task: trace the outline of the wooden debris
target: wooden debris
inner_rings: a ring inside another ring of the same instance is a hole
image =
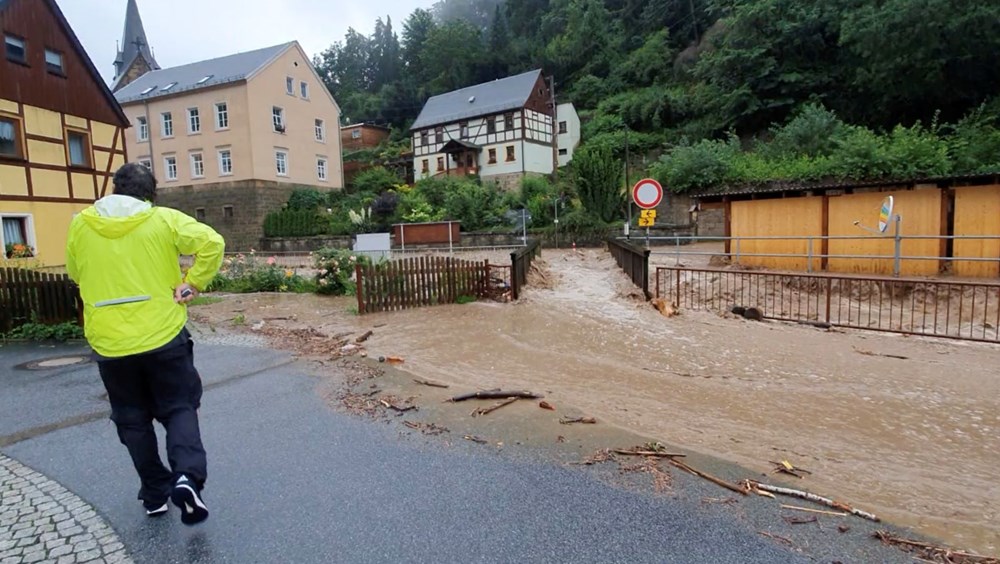
[[[801,474],[812,474],[812,472],[804,469],[796,467],[786,460],[779,461],[781,462],[770,461],[775,467],[772,473],[784,473],[801,479],[805,477]]]
[[[539,399],[544,397],[529,391],[506,391],[495,389],[464,394],[456,396],[448,400],[450,402],[459,402],[474,399],[501,399],[512,398]]]
[[[782,516],[782,519],[787,523],[793,525],[813,523],[818,523],[818,518],[814,516],[806,518],[799,518],[788,516]]]
[[[543,401],[539,403],[539,407],[543,409],[554,411],[555,411],[555,407],[551,404],[549,402]]]
[[[571,464],[590,465],[600,464],[614,459],[610,449],[603,449],[598,451],[594,454],[577,463],[573,463]]]
[[[634,456],[656,457],[663,458],[686,457],[686,454],[676,453],[672,453],[649,450],[643,450],[635,449],[631,450],[613,449],[614,453],[623,455]]]
[[[620,473],[646,473],[652,476],[654,488],[657,493],[662,493],[672,488],[672,476],[659,467],[659,461],[651,458],[647,458],[635,464],[623,466],[619,469]]]
[[[831,323],[825,322],[806,320],[797,321],[798,324],[807,325],[823,329],[830,329],[833,327]]]
[[[975,554],[967,552],[954,550],[924,542],[895,536],[886,531],[876,531],[872,535],[886,544],[898,547],[905,551],[915,554],[930,561],[951,564],[1000,564],[1000,558]]]
[[[440,388],[446,389],[450,387],[449,385],[420,378],[414,378],[413,380],[415,383],[431,387]]]
[[[819,514],[832,516],[845,517],[849,515],[848,513],[844,512],[836,512],[828,511],[796,506],[782,504],[780,507],[786,509]]]
[[[587,424],[596,424],[597,420],[592,417],[583,417],[569,418],[565,417],[560,419],[559,424],[572,424],[576,423]]]
[[[488,441],[477,436],[470,435],[466,435],[465,434],[464,439],[474,442],[478,444],[486,444],[489,442]]]
[[[841,524],[843,525],[838,525],[838,531],[841,533],[846,533],[850,531],[851,530],[850,526]]]
[[[730,505],[738,503],[739,499],[730,497],[722,498],[717,498],[705,497],[700,501],[704,505],[721,504]]]
[[[401,413],[417,409],[416,406],[411,404],[407,405],[402,405],[397,402],[395,397],[387,396],[388,397],[379,399],[379,403],[385,407]]]
[[[490,413],[507,405],[509,405],[521,399],[517,397],[513,397],[497,403],[489,407],[483,408],[478,408],[469,414],[473,417],[475,417],[489,414]]]
[[[671,464],[690,473],[712,482],[720,486],[745,496],[748,495],[748,491],[709,474],[702,472],[691,467],[684,463],[673,458],[668,459]]]
[[[903,360],[909,360],[909,357],[899,355],[880,353],[876,353],[876,352],[858,348],[859,347],[853,347],[855,351],[862,355],[871,356],[876,356],[889,358]]]
[[[372,336],[374,332],[371,330],[369,330],[362,335],[355,339],[355,343],[358,344],[364,343],[366,341]]]
[[[793,541],[785,537],[778,535],[773,534],[765,531],[759,531],[758,534],[778,541],[783,544],[790,547],[794,545]]]
[[[411,429],[418,430],[427,435],[439,435],[446,432],[451,432],[446,428],[433,423],[427,423],[404,421],[403,424]]]
[[[872,514],[861,510],[856,509],[847,504],[826,498],[807,492],[764,484],[746,479],[745,484],[748,489],[757,489],[783,495],[796,497],[831,507],[876,522],[880,522],[879,518]]]
[[[673,306],[665,300],[661,298],[658,298],[651,301],[652,306],[660,312],[664,316],[669,318],[678,315],[677,310]]]

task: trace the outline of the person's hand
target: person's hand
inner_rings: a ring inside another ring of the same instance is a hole
[[[186,283],[183,283],[176,287],[174,295],[175,301],[180,304],[185,304],[190,302],[196,298],[199,292],[192,286]]]

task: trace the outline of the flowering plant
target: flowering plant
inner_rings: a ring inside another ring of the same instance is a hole
[[[5,245],[6,257],[10,259],[29,258],[34,257],[34,249],[28,245],[17,243],[9,243]]]
[[[333,295],[354,295],[356,288],[355,272],[357,264],[366,265],[370,263],[369,259],[364,256],[359,256],[348,250],[327,248],[317,251],[314,255],[315,266],[318,271],[316,277],[317,293]]]

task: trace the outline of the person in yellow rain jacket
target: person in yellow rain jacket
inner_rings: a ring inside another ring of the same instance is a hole
[[[193,342],[187,330],[187,303],[208,286],[221,265],[225,243],[215,230],[176,210],[154,206],[157,182],[151,172],[140,164],[132,163],[122,166],[114,175],[114,192],[75,216],[69,229],[66,267],[71,278],[78,283],[84,304],[84,328],[108,395],[119,438],[127,448],[142,483],[138,496],[150,517],[166,514],[169,500],[179,507],[183,524],[197,524],[209,516],[201,494],[207,475],[207,460],[201,439],[197,411],[200,406],[202,383],[193,361]],[[160,459],[153,418],[166,428],[169,472]],[[179,255],[193,255],[196,261],[184,276],[179,265]]]

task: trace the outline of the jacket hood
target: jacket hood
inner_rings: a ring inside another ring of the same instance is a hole
[[[152,204],[127,196],[113,194],[99,200],[91,207],[81,212],[86,224],[104,237],[113,239],[121,237],[129,233],[150,218],[153,214]]]

